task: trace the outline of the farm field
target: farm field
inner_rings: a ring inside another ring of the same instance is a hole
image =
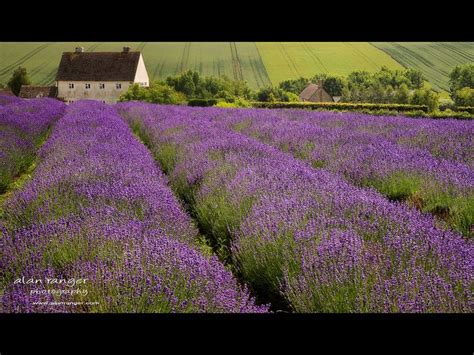
[[[1,201],[0,234],[3,246],[0,251],[2,312],[156,312],[261,313],[282,310],[288,312],[463,312],[472,313],[474,205],[473,121],[439,120],[371,116],[363,114],[282,110],[202,108],[129,102],[110,105],[82,100],[68,106],[50,99],[0,101],[0,125],[28,128],[23,114],[38,112],[38,124],[30,119],[32,136],[42,135],[43,141],[27,151],[36,167],[27,182]],[[33,275],[37,278],[87,279],[73,288],[63,285],[16,282],[23,275]],[[16,156],[3,154],[0,167],[21,165]],[[19,135],[13,129],[0,136],[0,146],[5,146]]]
[[[289,79],[293,79],[301,77],[311,77],[318,73],[323,73],[340,75],[344,76],[355,70],[365,70],[371,72],[375,72],[385,65],[391,69],[402,69],[403,67],[396,61],[388,55],[366,42],[283,42],[279,43],[261,42],[257,42],[257,46],[270,78],[273,84],[277,86],[279,82]]]
[[[355,70],[375,71],[384,65],[392,69],[401,69],[405,67],[413,67],[423,71],[433,86],[439,90],[447,90],[449,71],[457,64],[473,61],[474,55],[474,44],[470,42],[448,43],[408,43],[382,42],[376,43],[358,42],[130,42],[66,42],[0,42],[0,83],[6,84],[14,69],[21,65],[27,68],[33,84],[42,85],[53,84],[62,51],[72,51],[77,46],[83,46],[86,51],[120,51],[124,45],[143,52],[148,72],[151,80],[163,79],[170,75],[175,75],[187,69],[196,70],[205,75],[215,76],[226,75],[231,78],[246,80],[252,88],[257,89],[271,84],[275,85],[284,80],[297,78],[301,76],[311,77],[318,73],[346,75]]]
[[[63,51],[73,51],[75,47],[80,46],[84,47],[86,51],[121,51],[123,46],[130,46],[132,50],[142,51],[147,69],[151,80],[164,79],[168,76],[177,74],[188,69],[196,70],[205,75],[214,76],[226,75],[230,78],[238,80],[247,80],[250,85],[255,88],[271,84],[255,43],[251,42],[135,42],[128,43],[120,42],[86,43],[81,42],[59,43],[8,43],[2,42],[0,46],[0,82],[6,83],[11,75],[12,71],[21,64],[26,67],[34,84],[49,85],[53,83],[58,65]]]
[[[435,89],[449,91],[449,72],[457,65],[472,62],[474,61],[474,42],[374,42],[373,45],[384,51],[405,67],[420,69]]]

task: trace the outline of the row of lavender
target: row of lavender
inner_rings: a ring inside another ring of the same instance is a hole
[[[37,149],[45,138],[49,129],[62,114],[65,108],[64,104],[56,100],[49,99],[39,100],[22,101],[14,97],[18,100],[7,102],[4,106],[0,106],[0,193],[4,193],[13,180],[13,179],[26,170],[31,164],[35,157]]]
[[[9,104],[21,101],[22,100],[18,97],[12,94],[13,95],[7,95],[0,93],[0,107],[5,106]]]
[[[296,157],[305,160],[314,167],[323,168],[342,176],[352,183],[364,187],[372,187],[390,199],[405,201],[423,211],[431,213],[438,217],[439,221],[469,237],[474,234],[474,125],[471,121],[448,120],[409,119],[384,117],[376,117],[368,115],[297,111],[251,110],[215,110],[212,114],[219,121],[240,132],[291,153]]]
[[[270,300],[275,308],[289,307],[298,312],[473,312],[472,294],[474,270],[474,247],[457,233],[436,228],[433,218],[403,204],[390,202],[374,191],[354,187],[338,176],[322,169],[314,169],[284,152],[226,128],[215,120],[216,110],[211,108],[197,109],[170,106],[166,107],[135,103],[120,104],[118,110],[152,150],[155,156],[169,176],[174,189],[187,204],[202,228],[213,241],[213,246],[221,258],[229,260],[237,272],[262,300]]]
[[[167,185],[167,179],[157,167],[148,150],[133,137],[129,128],[112,107],[97,102],[80,102],[69,106],[65,115],[59,120],[50,138],[40,150],[40,161],[32,179],[7,201],[0,231],[3,233],[0,263],[3,297],[2,312],[261,312],[266,312],[267,306],[257,307],[245,289],[241,287],[215,256],[206,255],[197,241],[197,231]],[[72,281],[66,284],[60,280]]]

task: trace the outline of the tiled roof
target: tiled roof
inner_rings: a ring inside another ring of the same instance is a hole
[[[320,87],[316,84],[310,83],[302,92],[301,91],[300,98],[304,100],[309,100],[316,92],[319,88]]]
[[[127,52],[64,52],[58,69],[56,80],[63,81],[133,81],[135,77],[141,52],[133,51]]]

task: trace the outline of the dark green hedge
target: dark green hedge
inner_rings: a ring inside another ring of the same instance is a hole
[[[419,111],[428,112],[428,107],[425,105],[393,104],[382,104],[360,103],[334,103],[330,102],[326,103],[292,102],[253,102],[252,106],[256,108],[288,108],[290,109],[295,108],[310,109],[317,110],[315,109],[338,110],[354,111],[367,110],[391,110],[407,112],[414,111]]]
[[[217,99],[192,99],[188,101],[188,106],[196,106],[207,107],[216,105],[218,101]]]
[[[460,112],[461,111],[467,112],[471,114],[474,114],[474,107],[470,106],[460,106],[456,108],[456,111]]]

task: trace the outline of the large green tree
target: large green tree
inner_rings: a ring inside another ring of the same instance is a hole
[[[154,82],[147,88],[141,87],[137,84],[130,86],[128,90],[120,97],[120,101],[130,101],[134,100],[141,101],[145,101],[153,103],[164,104],[177,104],[185,102],[186,100],[185,96],[181,93],[177,92],[174,88],[164,83],[158,82]]]
[[[459,65],[454,68],[451,72],[449,76],[449,82],[451,98],[456,102],[457,92],[465,87],[470,88],[474,88],[474,63],[468,63],[470,64]]]
[[[410,100],[410,103],[416,105],[427,105],[430,112],[437,110],[439,106],[439,95],[435,92],[432,90],[428,88],[421,88],[423,89],[419,89],[415,90]]]
[[[325,80],[323,82],[323,88],[332,96],[342,96],[342,91],[346,84],[344,79],[340,77],[334,76],[327,76]]]
[[[310,82],[310,79],[301,77],[297,79],[287,80],[284,81],[279,84],[279,88],[285,91],[293,93],[297,95],[301,94],[301,93],[307,86]]]
[[[18,67],[13,73],[11,78],[8,82],[8,86],[13,93],[17,96],[18,96],[22,85],[30,85],[31,81],[28,76],[26,68],[22,67]]]
[[[464,87],[456,92],[455,99],[455,104],[458,106],[467,106],[474,107],[474,88],[466,87]]]

